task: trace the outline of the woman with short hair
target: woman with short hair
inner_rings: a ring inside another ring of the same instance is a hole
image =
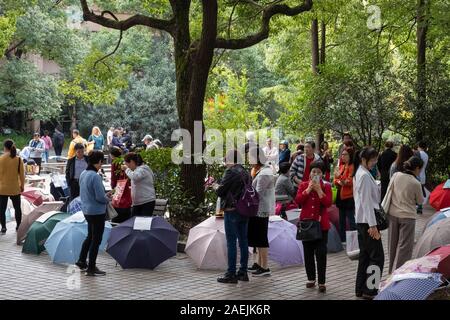
[[[155,207],[156,195],[154,184],[154,175],[152,170],[143,161],[140,155],[132,152],[126,155],[124,160],[125,164],[121,167],[131,181],[131,189],[132,203],[131,216],[152,216]]]

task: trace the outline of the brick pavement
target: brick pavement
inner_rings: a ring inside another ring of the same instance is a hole
[[[191,259],[182,253],[165,262],[154,270],[122,270],[109,255],[101,253],[98,260],[99,267],[107,272],[106,277],[88,278],[83,275],[79,277],[79,289],[71,279],[77,279],[77,274],[70,274],[71,267],[53,264],[45,252],[38,256],[21,253],[21,247],[15,244],[15,222],[10,222],[6,235],[0,237],[0,273],[1,299],[30,299],[34,300],[63,299],[192,299],[244,300],[257,299],[310,300],[314,299],[327,300],[345,300],[354,299],[354,284],[357,265],[357,261],[352,261],[347,258],[345,251],[328,255],[327,282],[327,294],[320,294],[314,289],[306,289],[304,285],[306,280],[304,267],[281,268],[272,264],[272,276],[261,278],[250,278],[250,282],[234,285],[217,283],[216,278],[221,272],[197,270]],[[418,218],[416,230],[416,238],[421,234],[425,221],[434,213],[430,208],[426,208],[424,215]],[[387,235],[385,231],[383,235],[386,254]],[[386,258],[384,277],[386,277],[388,257]]]

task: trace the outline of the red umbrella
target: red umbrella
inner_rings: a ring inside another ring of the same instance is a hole
[[[446,183],[443,183],[439,185],[431,192],[429,200],[430,204],[430,205],[438,211],[444,208],[450,207],[450,189],[445,189],[443,188],[445,184]]]
[[[446,245],[436,249],[427,254],[428,256],[433,255],[438,255],[441,257],[441,261],[439,262],[438,269],[437,271],[442,274],[445,278],[450,279],[450,245]]]
[[[27,200],[31,203],[36,206],[39,206],[44,202],[42,193],[36,190],[29,190],[28,191],[24,191],[21,195]]]
[[[339,209],[335,206],[337,205],[332,205],[328,210],[330,222],[333,223],[337,230],[339,230],[340,226],[339,221]],[[346,226],[346,230],[350,230],[349,222],[347,220]]]

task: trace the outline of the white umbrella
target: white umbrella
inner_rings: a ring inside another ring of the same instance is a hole
[[[210,217],[190,230],[185,250],[186,254],[193,260],[199,269],[216,270],[224,270],[227,266],[227,249],[223,218]]]

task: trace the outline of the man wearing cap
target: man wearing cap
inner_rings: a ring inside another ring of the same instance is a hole
[[[280,143],[279,148],[279,164],[286,162],[289,162],[290,160],[291,151],[290,151],[288,143],[286,140],[284,140]]]

